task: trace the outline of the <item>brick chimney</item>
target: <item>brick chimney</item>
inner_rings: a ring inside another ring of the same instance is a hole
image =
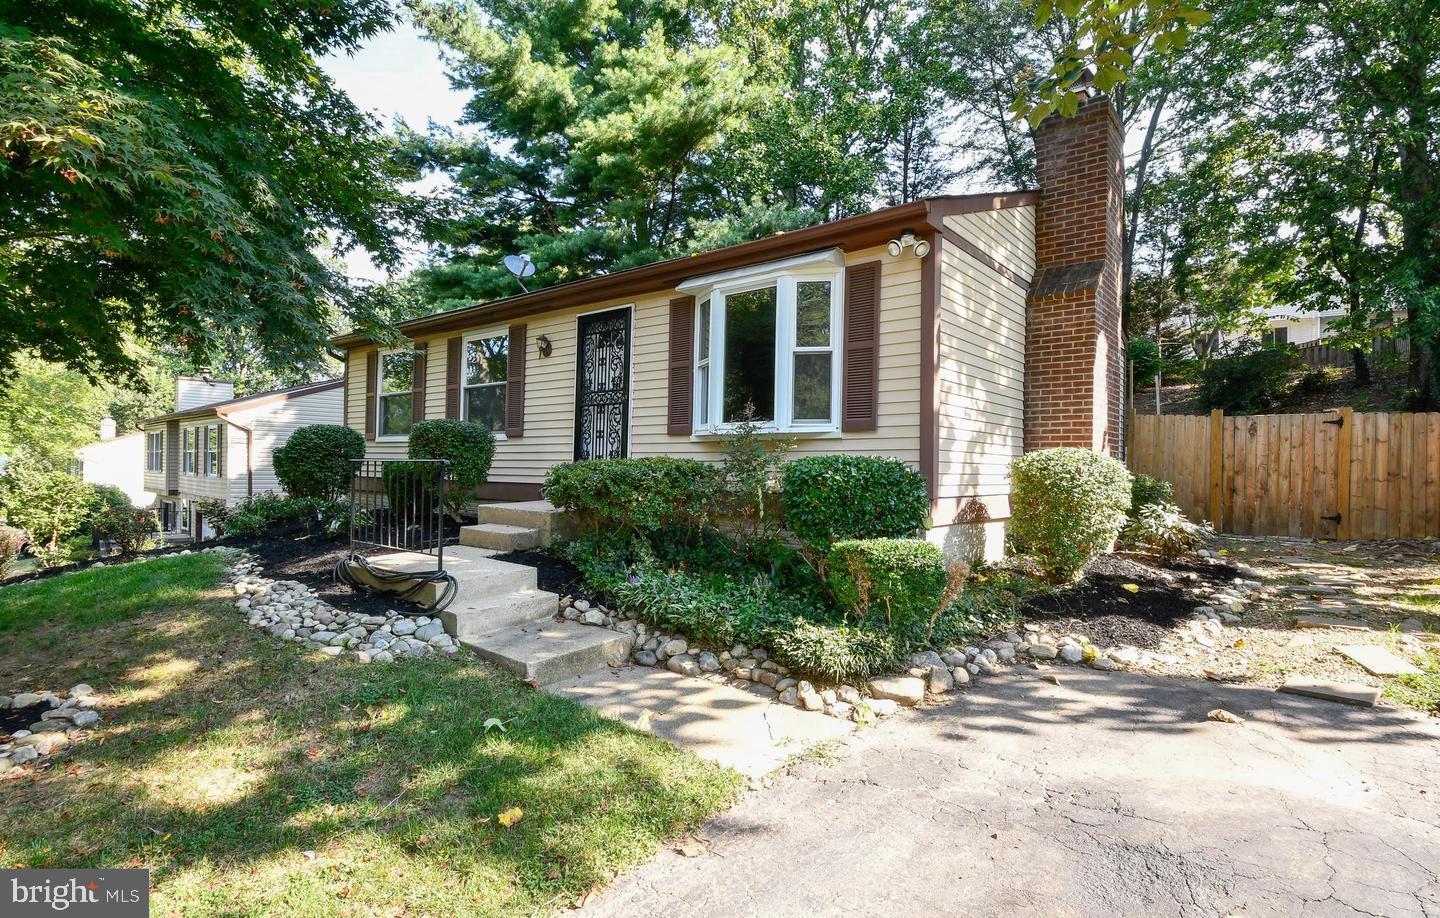
[[[1123,237],[1123,130],[1108,97],[1100,95],[1084,99],[1074,117],[1049,116],[1036,130],[1035,139],[1040,198],[1036,230],[1036,272],[1027,301],[1024,446],[1027,450],[1060,446],[1078,446],[1118,455],[1122,450],[1124,347],[1121,328],[1121,268]]]

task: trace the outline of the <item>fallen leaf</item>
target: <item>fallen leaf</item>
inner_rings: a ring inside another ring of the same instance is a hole
[[[642,711],[636,720],[634,727],[637,731],[648,732],[651,730],[651,712],[647,711]]]
[[[302,856],[307,860],[313,861],[316,857],[316,853],[312,850],[306,850],[302,852]]]
[[[503,733],[508,731],[504,722],[498,718],[491,717],[485,720],[482,726],[483,730],[488,733],[491,729],[498,729]]]
[[[1053,674],[1046,674],[1041,677],[1046,681],[1056,685],[1060,685],[1060,680],[1058,676]]]
[[[693,837],[687,837],[676,844],[674,850],[683,856],[689,858],[699,857],[705,854],[708,850],[708,845],[704,840]]]
[[[513,807],[497,815],[497,819],[500,824],[508,829],[519,823],[523,817],[523,811],[518,807]]]
[[[1244,638],[1238,638],[1232,643],[1232,647],[1238,648],[1243,647],[1247,644]]]
[[[1139,593],[1140,588],[1137,584],[1131,583],[1122,584],[1122,588],[1131,593]]]
[[[1210,710],[1207,716],[1209,720],[1220,722],[1239,725],[1243,725],[1245,721],[1236,715],[1223,709],[1217,709]]]
[[[1226,549],[1221,548],[1217,553],[1221,556],[1228,556],[1230,552]]]

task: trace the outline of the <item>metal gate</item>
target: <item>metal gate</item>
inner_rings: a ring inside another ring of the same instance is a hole
[[[579,345],[576,378],[575,459],[618,458],[627,456],[630,358],[630,309],[624,308],[579,317],[578,322]]]

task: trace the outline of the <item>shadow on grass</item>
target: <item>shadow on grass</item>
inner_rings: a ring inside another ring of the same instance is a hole
[[[472,660],[418,660],[372,666],[313,654],[249,629],[228,602],[214,600],[195,606],[152,611],[128,621],[70,634],[62,643],[24,652],[26,678],[59,690],[83,679],[105,694],[106,727],[35,776],[0,785],[0,860],[7,866],[144,866],[152,868],[159,906],[185,912],[329,914],[342,898],[350,909],[456,914],[540,912],[563,905],[651,854],[665,837],[697,825],[737,792],[737,776]],[[518,807],[523,815],[511,829],[500,824],[498,814]],[[14,650],[0,658],[0,671],[22,669]]]

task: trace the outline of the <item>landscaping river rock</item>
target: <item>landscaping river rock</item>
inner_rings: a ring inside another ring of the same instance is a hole
[[[47,757],[83,739],[102,722],[101,714],[94,709],[100,698],[89,684],[80,683],[61,696],[47,691],[17,692],[10,695],[0,695],[0,779],[24,773],[27,767],[33,767]]]

